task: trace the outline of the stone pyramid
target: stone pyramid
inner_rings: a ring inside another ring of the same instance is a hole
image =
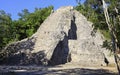
[[[95,33],[93,30],[92,23],[88,21],[87,20],[82,14],[75,10],[74,10],[72,6],[65,6],[67,7],[62,7],[57,10],[54,12],[44,21],[35,34],[34,34],[29,38],[24,39],[15,43],[13,43],[9,45],[4,49],[8,50],[12,50],[14,51],[12,55],[8,55],[10,56],[9,59],[10,59],[14,58],[14,60],[11,60],[11,63],[14,61],[15,61],[19,62],[16,64],[27,64],[25,63],[32,64],[36,64],[36,63],[40,65],[42,64],[49,65],[53,65],[64,64],[68,62],[76,63],[81,65],[96,66],[100,66],[105,64],[105,56],[103,52],[104,49],[102,48],[103,40],[103,39],[100,33],[98,32]],[[25,61],[26,59],[26,63]],[[9,60],[8,61],[10,62]]]

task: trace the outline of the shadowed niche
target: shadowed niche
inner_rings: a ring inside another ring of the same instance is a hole
[[[68,33],[68,38],[72,40],[77,40],[77,33],[76,35],[77,28],[75,23],[75,17],[73,16],[74,21],[73,19],[71,22],[71,27]]]

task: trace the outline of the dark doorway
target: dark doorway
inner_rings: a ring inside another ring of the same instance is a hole
[[[66,36],[65,36],[63,41],[60,41],[57,45],[54,51],[50,61],[49,60],[49,65],[53,65],[64,64],[67,62],[67,57],[69,53],[68,41],[68,37]]]

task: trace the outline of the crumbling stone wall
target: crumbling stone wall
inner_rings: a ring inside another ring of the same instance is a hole
[[[44,65],[53,65],[64,64],[68,62],[77,63],[81,64],[79,65],[92,66],[100,66],[105,64],[104,60],[105,58],[105,56],[103,52],[104,49],[101,46],[103,42],[103,38],[101,38],[101,34],[97,32],[92,35],[93,31],[92,23],[88,21],[87,20],[84,16],[77,11],[72,8],[74,7],[69,6],[67,7],[63,7],[57,10],[48,17],[43,23],[40,27],[35,34],[34,34],[29,38],[23,40],[9,45],[4,49],[7,51],[14,51],[10,54],[9,52],[6,60],[7,64],[11,64],[10,63],[14,65],[14,64],[25,65],[31,64]],[[13,59],[15,60],[10,60]],[[16,63],[13,63],[14,62]]]

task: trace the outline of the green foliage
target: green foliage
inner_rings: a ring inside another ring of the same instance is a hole
[[[112,45],[109,41],[105,40],[103,43],[102,47],[103,47],[112,51]]]
[[[11,26],[12,22],[12,19],[10,18],[10,14],[5,13],[5,11],[1,10],[0,13],[0,49],[2,49],[8,42],[9,44],[9,40],[10,42],[12,38],[12,29],[11,31],[12,25]]]
[[[101,34],[102,33],[106,40],[110,40],[111,36],[109,35],[109,31],[107,30],[100,30]]]

